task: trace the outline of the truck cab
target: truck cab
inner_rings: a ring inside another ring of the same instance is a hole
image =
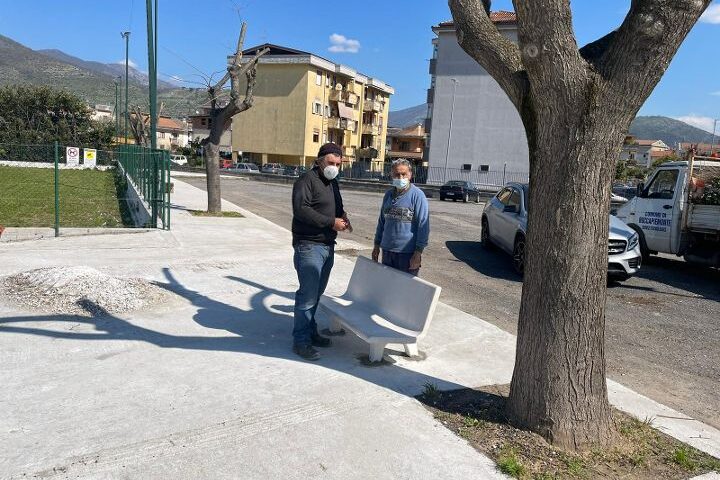
[[[713,265],[717,263],[720,256],[720,206],[695,204],[698,184],[708,182],[720,175],[720,159],[691,156],[688,161],[670,162],[663,164],[650,174],[646,183],[638,185],[637,196],[618,209],[616,215],[639,234],[642,253],[646,260],[648,255],[660,252],[684,256],[692,255],[694,259],[700,259],[702,263]],[[698,221],[702,212],[702,225]]]

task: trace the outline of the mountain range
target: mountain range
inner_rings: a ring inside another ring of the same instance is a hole
[[[672,118],[661,116],[637,116],[630,126],[629,133],[639,139],[663,140],[669,147],[676,149],[679,142],[703,143],[710,143],[712,134],[683,122]],[[388,123],[389,126],[402,128],[424,122],[427,111],[427,103],[391,112]]]
[[[119,75],[124,78],[125,68],[124,64],[107,64],[79,59],[58,50],[33,50],[0,34],[0,85],[17,84],[50,85],[73,92],[91,105],[100,104],[115,105],[115,80]],[[158,81],[158,102],[163,104],[162,114],[174,116],[186,116],[207,100],[207,92],[203,89],[196,89],[180,87],[164,81]],[[130,105],[138,105],[146,111],[148,102],[148,76],[134,68],[129,68],[128,96]],[[124,98],[124,88],[120,88],[120,97]]]

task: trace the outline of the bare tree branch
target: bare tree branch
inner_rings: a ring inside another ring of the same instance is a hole
[[[234,59],[231,63],[232,66],[239,65],[241,61],[243,53],[243,47],[246,34],[247,25],[246,22],[242,22],[241,31],[239,36]],[[230,78],[231,76],[230,72],[230,68],[228,68],[227,72],[220,81],[216,83],[213,89],[217,91],[217,90],[221,89]]]
[[[485,69],[497,81],[519,111],[528,88],[520,53],[518,47],[509,39],[503,36],[489,17],[490,0],[449,0],[449,5],[453,18],[459,45]]]
[[[637,98],[646,98],[652,91],[664,73],[675,53],[689,32],[712,0],[633,0],[629,11],[623,23],[614,35],[606,37],[605,46],[594,42],[596,48],[594,66],[600,75],[609,82],[610,88],[619,94]]]

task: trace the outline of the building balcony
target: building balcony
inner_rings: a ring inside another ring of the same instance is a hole
[[[396,158],[419,159],[423,159],[423,149],[415,149],[415,151],[393,150],[388,151],[387,154],[388,157]]]
[[[332,117],[328,118],[328,128],[344,130],[350,131],[354,131],[356,127],[356,121],[350,120],[344,118]]]
[[[342,148],[343,156],[346,157],[354,157],[355,155],[355,149],[353,146],[345,145]]]
[[[434,88],[430,88],[427,90],[427,94],[426,103],[431,104],[435,103],[434,102],[433,100],[434,98]]]
[[[358,102],[358,96],[354,92],[341,90],[336,90],[334,89],[330,91],[329,100],[332,101],[343,102],[350,105],[356,105]]]
[[[382,112],[384,108],[383,104],[381,102],[373,100],[366,100],[363,105],[363,110],[366,111]]]
[[[367,124],[363,124],[362,129],[362,134],[373,135],[379,135],[379,127],[376,125]]]
[[[425,132],[429,134],[431,131],[432,118],[426,118],[424,122],[424,128]]]
[[[429,71],[430,75],[434,75],[436,74],[437,66],[437,59],[430,59],[429,67]]]

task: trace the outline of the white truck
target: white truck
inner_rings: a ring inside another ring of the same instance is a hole
[[[673,254],[684,257],[686,261],[720,268],[720,203],[717,196],[712,194],[720,184],[720,158],[695,156],[691,153],[686,161],[680,161],[664,163],[649,175],[646,183],[638,185],[638,195],[617,210],[616,216],[637,232],[640,237],[640,247],[644,259],[653,254],[660,252]]]

